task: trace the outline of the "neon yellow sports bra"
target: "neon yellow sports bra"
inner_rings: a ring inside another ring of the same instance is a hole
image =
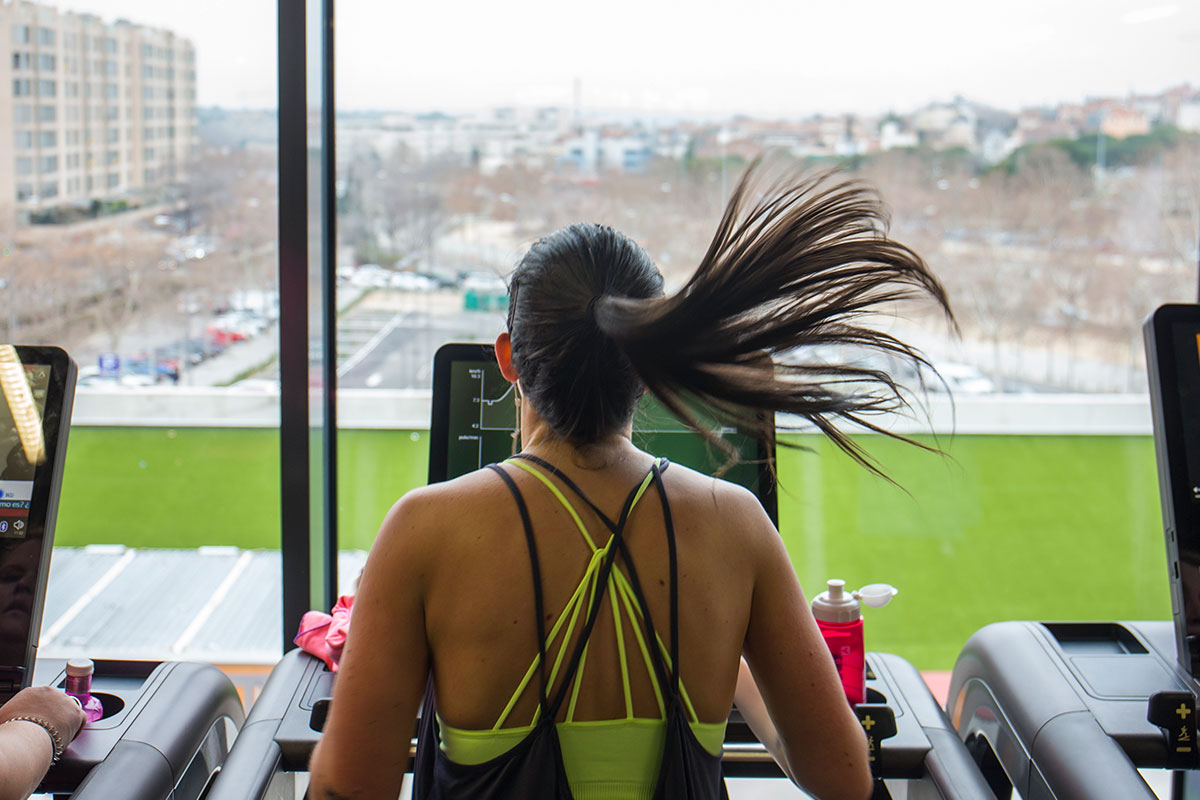
[[[523,457],[504,462],[530,473],[549,489],[570,515],[592,553],[580,583],[548,632],[545,645],[548,651],[561,635],[563,643],[553,663],[547,685],[554,685],[578,621],[607,595],[615,630],[626,713],[623,719],[580,721],[574,719],[576,702],[585,670],[588,648],[585,642],[581,660],[573,678],[565,720],[556,725],[570,789],[576,800],[649,800],[653,796],[666,730],[666,707],[643,630],[642,614],[630,582],[621,570],[613,569],[606,588],[598,586],[601,567],[616,537],[611,537],[603,548],[597,546],[574,507],[549,477]],[[533,661],[491,730],[467,730],[446,725],[439,717],[440,747],[452,761],[462,764],[483,764],[510,750],[534,730],[541,710],[537,709],[529,726],[503,727],[510,714],[539,668],[539,655]],[[623,618],[631,627],[653,687],[660,716],[656,718],[636,718],[633,713],[628,656],[626,652]],[[693,734],[704,749],[715,756],[721,753],[726,724],[698,722],[691,700],[681,682],[680,693]],[[655,642],[667,667],[671,668],[669,650],[656,633]],[[635,506],[653,480],[653,473],[647,475],[634,495]]]

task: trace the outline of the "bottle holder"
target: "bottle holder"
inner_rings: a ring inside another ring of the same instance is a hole
[[[104,711],[103,716],[99,719],[104,720],[114,716],[122,711],[126,705],[125,700],[116,695],[102,692],[91,692],[92,696],[100,700]]]

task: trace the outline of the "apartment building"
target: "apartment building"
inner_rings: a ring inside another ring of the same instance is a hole
[[[192,43],[166,30],[137,25],[121,19],[109,24],[92,14],[80,14],[22,0],[0,1],[0,233],[38,216],[66,208],[87,208],[98,202],[152,203],[182,179],[196,140],[196,56]]]

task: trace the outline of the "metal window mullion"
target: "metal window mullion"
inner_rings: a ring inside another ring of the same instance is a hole
[[[304,0],[278,0],[278,201],[279,280],[280,459],[283,645],[284,652],[292,648],[291,636],[310,603],[310,508],[308,376],[308,289],[307,196],[306,8]]]
[[[324,496],[324,582],[326,598],[330,607],[338,593],[337,466],[337,392],[336,217],[337,206],[336,189],[334,48],[334,0],[324,0],[322,7],[322,187],[322,297],[324,316],[323,332],[324,458],[323,480]]]

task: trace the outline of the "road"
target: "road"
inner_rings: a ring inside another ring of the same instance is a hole
[[[398,298],[400,293],[378,292],[347,312],[339,319],[337,339],[339,387],[345,389],[427,389],[431,388],[433,356],[439,346],[447,342],[492,341],[504,327],[504,316],[498,312],[462,311],[461,300],[453,303],[443,296],[433,297],[412,294]],[[404,300],[401,308],[395,308],[397,299]]]
[[[446,342],[491,341],[505,328],[503,311],[463,311],[463,294],[452,291],[425,293],[382,289],[371,291],[343,311],[339,318],[337,342],[339,386],[344,389],[430,389],[433,354]],[[1062,371],[1070,371],[1075,387],[1094,392],[1136,391],[1144,386],[1144,368],[1120,363],[1111,353],[1101,353],[1081,339],[1076,354],[1069,354],[1063,342],[1036,342],[1031,340],[1004,347],[999,364],[990,344],[976,340],[957,340],[942,331],[894,320],[886,329],[922,349],[932,361],[975,364],[1007,392],[1043,392],[1064,390],[1055,379]],[[274,342],[262,354],[249,344],[232,348],[213,362],[230,362],[226,370],[209,382],[196,374],[194,384],[223,383],[240,371],[268,361]],[[277,365],[272,364],[254,377],[278,379]],[[262,336],[276,336],[273,330]]]

